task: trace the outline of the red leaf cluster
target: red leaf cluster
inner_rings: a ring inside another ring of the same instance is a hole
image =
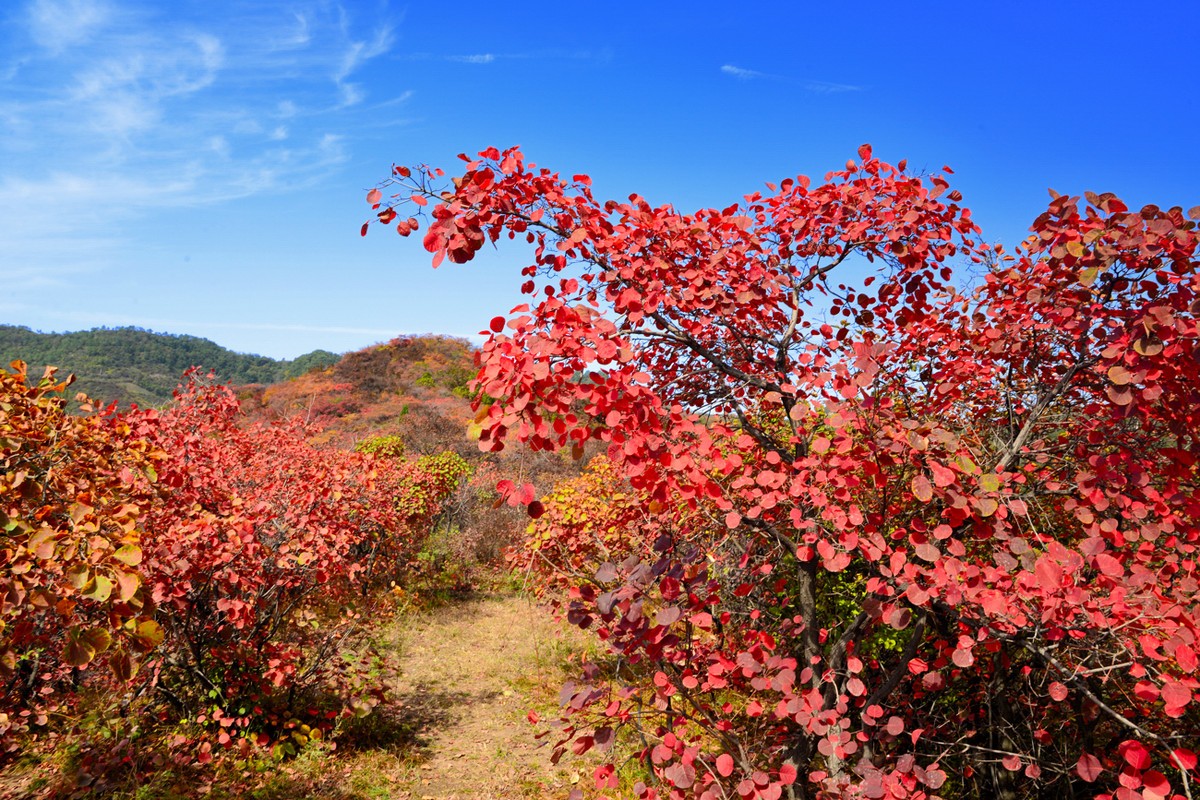
[[[193,374],[167,409],[69,415],[51,373],[31,387],[19,362],[12,373],[0,371],[0,525],[6,531],[0,557],[0,663],[5,678],[0,715],[0,734],[14,747],[10,734],[46,722],[49,708],[72,702],[80,688],[162,698],[162,719],[189,717],[214,728],[215,745],[223,749],[296,736],[296,718],[308,718],[305,737],[317,736],[339,713],[361,715],[379,702],[383,685],[369,663],[342,658],[341,648],[379,606],[383,588],[402,583],[443,503],[464,476],[467,465],[454,453],[411,461],[315,447],[299,420],[243,425],[232,391]]]
[[[867,149],[822,183],[793,178],[727,207],[685,214],[632,195],[628,202],[596,201],[588,181],[534,168],[517,149],[484,151],[446,188],[428,168],[391,181],[432,204],[427,246],[435,260],[468,261],[485,241],[522,237],[535,247],[522,286],[530,301],[492,322],[475,385],[496,403],[480,409],[483,448],[497,452],[512,438],[548,451],[604,443],[610,479],[585,478],[547,499],[529,547],[575,623],[593,630],[632,672],[617,684],[592,667],[563,696],[569,724],[558,749],[606,725],[634,726],[649,743],[642,756],[658,784],[635,787],[640,797],[779,797],[786,773],[828,796],[935,797],[950,774],[963,793],[981,796],[1058,793],[1161,797],[1194,784],[1197,674],[1200,417],[1200,287],[1196,225],[1179,208],[1130,210],[1112,195],[1057,196],[1016,251],[988,246],[944,173],[922,178],[880,161]],[[981,276],[974,286],[959,288],[965,268]]]

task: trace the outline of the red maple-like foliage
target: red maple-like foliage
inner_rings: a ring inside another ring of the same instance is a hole
[[[71,415],[64,394],[72,379],[57,382],[53,369],[31,384],[23,362],[13,362],[11,371],[0,371],[0,743],[12,748],[11,734],[45,724],[78,670],[88,667],[101,652],[115,665],[152,646],[157,626],[138,600],[138,530],[154,492],[152,485],[163,456],[144,433],[110,412],[95,412],[85,398],[84,414]]]
[[[623,545],[572,547],[571,540],[595,533],[549,505],[539,537],[564,545],[539,563],[570,578],[569,618],[605,639],[616,661],[564,689],[565,724],[555,752],[612,748],[627,728],[653,780],[633,787],[638,797],[1050,797],[1191,798],[1197,777],[1198,608],[1200,344],[1196,225],[1179,208],[1130,210],[1112,195],[1056,196],[1015,252],[988,246],[943,172],[923,178],[881,161],[864,145],[857,159],[817,184],[801,176],[727,207],[683,214],[633,195],[628,202],[596,201],[583,174],[567,179],[527,162],[519,149],[484,151],[446,186],[441,169],[399,167],[367,200],[405,236],[421,228],[435,264],[468,262],[485,243],[521,237],[534,247],[523,288],[530,302],[492,320],[476,385],[497,402],[481,410],[483,448],[497,450],[514,437],[540,449],[575,448],[598,438],[641,513],[625,513]],[[618,786],[613,764],[596,771],[598,789]],[[603,498],[611,485],[575,488]],[[969,273],[979,277],[965,289],[954,280]]]
[[[282,755],[333,729],[337,718],[366,715],[381,700],[388,669],[365,645],[347,648],[367,620],[388,609],[389,588],[404,584],[431,529],[468,469],[453,453],[414,460],[315,447],[302,420],[245,424],[232,390],[194,373],[163,410],[100,410],[72,416],[52,372],[31,386],[19,361],[12,372],[0,370],[0,741],[6,755],[60,728],[85,694],[93,713],[130,734],[107,742],[94,737],[81,744],[80,771],[96,789],[107,771],[127,769],[139,724],[192,720],[172,736],[173,759],[206,763],[224,749],[246,757],[255,746],[275,745]],[[126,715],[138,717],[139,723],[119,724]]]

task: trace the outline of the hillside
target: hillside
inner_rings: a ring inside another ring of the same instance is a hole
[[[24,327],[0,325],[0,364],[6,365],[17,359],[26,361],[32,375],[39,375],[46,364],[59,367],[63,374],[70,372],[78,376],[74,388],[106,403],[116,401],[123,405],[157,406],[169,400],[183,372],[194,365],[215,371],[222,380],[236,385],[253,384],[270,384],[300,376],[312,369],[325,367],[339,360],[335,353],[318,350],[289,361],[232,352],[206,339],[192,336],[158,333],[138,328],[101,328],[71,333],[39,333]]]
[[[380,345],[345,354],[335,363],[268,386],[245,387],[239,394],[243,410],[252,417],[277,418],[299,415],[325,429],[321,439],[351,447],[359,439],[375,435],[402,434],[409,452],[440,452],[452,444],[452,449],[477,450],[464,436],[471,414],[467,382],[475,376],[474,347],[466,340],[434,335],[400,337]]]

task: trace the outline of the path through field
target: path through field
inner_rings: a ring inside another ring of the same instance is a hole
[[[591,780],[580,763],[550,765],[546,747],[539,747],[526,716],[533,704],[545,709],[553,704],[570,647],[562,628],[524,597],[507,594],[452,605],[423,615],[405,617],[388,630],[382,645],[399,652],[400,675],[391,705],[380,709],[378,723],[395,746],[366,748],[352,755],[349,784],[338,788],[349,798],[465,800],[566,797],[575,782]]]

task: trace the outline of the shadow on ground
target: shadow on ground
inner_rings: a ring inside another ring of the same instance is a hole
[[[427,682],[421,682],[407,692],[390,694],[388,703],[380,706],[371,714],[354,722],[338,738],[339,750],[348,753],[356,753],[371,750],[388,750],[407,760],[420,761],[427,757],[430,747],[440,731],[455,724],[469,708],[470,703],[487,699],[494,691],[478,697],[465,692],[439,690]]]

